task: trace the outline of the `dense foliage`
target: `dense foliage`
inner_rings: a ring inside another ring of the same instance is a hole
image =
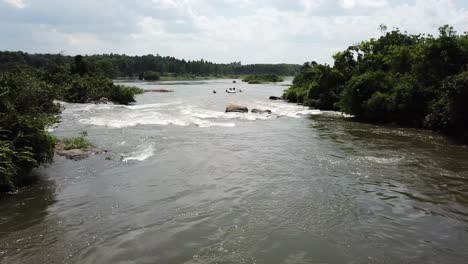
[[[463,139],[468,140],[468,66],[468,34],[459,35],[449,26],[439,27],[440,35],[436,37],[429,35],[412,35],[401,32],[397,29],[387,33],[378,39],[372,39],[362,42],[334,55],[334,66],[306,63],[301,68],[300,73],[296,76],[290,89],[285,92],[284,96],[287,100],[326,110],[340,110],[353,115],[362,120],[379,123],[394,123],[399,125],[433,129]]]
[[[282,78],[277,75],[273,74],[264,74],[262,75],[249,75],[242,79],[243,82],[247,82],[250,84],[257,84],[267,82],[282,82],[283,80]]]
[[[75,56],[73,64],[61,66],[53,64],[42,71],[45,80],[51,85],[55,86],[60,93],[56,99],[74,103],[83,103],[96,102],[104,98],[116,103],[123,104],[127,104],[135,102],[134,95],[143,92],[143,90],[135,87],[127,87],[115,84],[108,78],[101,74],[94,72],[85,58],[81,56]]]
[[[146,72],[140,73],[139,78],[139,80],[155,81],[160,80],[160,76],[158,72],[152,71],[148,71]]]
[[[9,73],[0,73],[0,190],[14,190],[17,185],[30,173],[32,169],[43,163],[52,161],[55,139],[46,132],[45,128],[57,122],[60,111],[59,105],[54,102],[58,95],[54,87],[43,80],[38,72],[30,71],[16,71]]]
[[[180,60],[173,57],[163,57],[159,55],[131,56],[114,54],[98,55],[86,56],[82,57],[87,61],[88,70],[97,74],[103,75],[109,78],[126,77],[137,77],[147,72],[156,72],[163,76],[169,74],[172,76],[182,75],[209,76],[246,75],[251,74],[274,74],[288,76],[295,75],[299,70],[300,65],[286,64],[261,64],[243,65],[239,62],[224,64],[217,64],[203,60],[193,61]],[[14,68],[27,66],[42,69],[46,69],[52,66],[65,66],[74,63],[74,57],[58,54],[30,54],[22,52],[0,52],[0,72]]]
[[[62,100],[75,103],[82,103],[97,102],[104,98],[116,103],[123,104],[127,104],[135,102],[134,95],[142,92],[142,90],[134,87],[128,87],[114,84],[111,80],[102,76],[96,76],[86,75],[84,76],[75,76],[64,87]]]
[[[0,72],[0,191],[12,191],[23,182],[33,169],[43,163],[52,162],[56,140],[46,132],[46,128],[59,121],[60,107],[54,100],[63,100],[69,102],[82,103],[106,99],[118,103],[127,104],[135,101],[134,95],[144,91],[135,87],[126,87],[114,84],[111,80],[101,75],[91,72],[91,68],[83,57],[77,56],[71,65],[51,65],[44,69],[36,69],[26,66],[14,67],[8,71]],[[70,140],[64,144],[69,147],[80,147],[85,146],[87,142],[84,135]]]

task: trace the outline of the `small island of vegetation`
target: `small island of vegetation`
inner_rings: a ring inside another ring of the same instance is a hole
[[[372,39],[362,42],[334,55],[334,66],[313,62],[304,64],[299,74],[294,78],[293,84],[282,96],[289,101],[324,110],[337,110],[353,115],[360,120],[376,123],[389,124],[436,130],[468,143],[468,34],[459,35],[448,25],[439,28],[439,37],[424,34],[412,35],[401,32],[397,29],[387,33],[378,39]],[[384,25],[380,29],[387,29]]]
[[[282,82],[283,80],[282,78],[277,75],[273,74],[265,74],[263,75],[250,75],[242,79],[243,82],[246,82],[250,84],[258,84],[270,82]]]

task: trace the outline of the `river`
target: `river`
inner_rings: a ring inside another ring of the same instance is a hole
[[[130,84],[147,89],[172,89],[174,93],[147,93],[137,96],[137,104],[130,106],[79,104],[65,104],[61,123],[53,132],[58,138],[75,136],[82,131],[88,131],[90,142],[109,153],[95,155],[78,162],[56,156],[55,163],[36,170],[40,180],[26,189],[0,198],[0,263],[333,263],[468,263],[468,148],[454,144],[436,133],[411,129],[379,126],[355,122],[337,113],[312,110],[297,105],[267,100],[270,95],[280,96],[286,84],[247,85],[229,80],[206,81],[136,82]],[[248,108],[272,109],[273,115],[257,114],[224,113],[224,108],[231,102],[245,104]],[[225,90],[231,87],[242,89],[244,93],[226,94]]]

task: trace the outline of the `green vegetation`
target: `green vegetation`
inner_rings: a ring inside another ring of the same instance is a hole
[[[387,33],[378,39],[372,39],[362,42],[334,55],[334,67],[313,62],[304,64],[289,89],[285,91],[284,97],[290,101],[325,110],[339,110],[353,115],[360,120],[377,123],[391,123],[406,126],[436,130],[468,142],[468,63],[468,34],[458,35],[449,25],[439,28],[440,35],[436,37],[429,35],[412,35],[401,32],[397,29]]]
[[[219,76],[236,76],[254,74],[260,75],[269,74],[273,74],[287,76],[292,76],[298,73],[300,65],[290,64],[260,64],[242,65],[240,61],[227,64],[217,64],[203,60],[189,61],[157,55],[132,56],[113,54],[104,54],[102,55],[83,56],[82,59],[86,62],[86,66],[80,69],[84,72],[91,72],[113,79],[120,77],[135,78],[147,72],[155,72],[162,76],[192,76],[196,77]],[[22,52],[11,52],[5,51],[0,53],[0,72],[9,70],[16,67],[30,67],[45,70],[52,65],[62,67],[70,65],[74,63],[74,57],[57,54],[30,54]]]
[[[104,97],[116,103],[127,104],[135,101],[134,95],[144,91],[135,87],[127,87],[115,84],[109,79],[99,74],[92,73],[88,64],[81,56],[76,56],[73,64],[62,66],[54,64],[49,65],[44,69],[36,69],[26,66],[14,67],[8,71],[0,72],[0,191],[13,191],[24,181],[33,169],[44,163],[52,162],[56,140],[46,132],[45,128],[59,122],[60,105],[53,101],[58,100],[77,103],[97,101]],[[66,148],[78,148],[89,146],[84,134],[79,138],[64,141]]]
[[[134,87],[127,87],[120,85],[116,85],[110,80],[102,76],[91,76],[87,75],[82,77],[76,76],[67,83],[64,87],[63,95],[62,99],[67,102],[80,103],[86,103],[98,101],[102,98],[106,98],[116,103],[123,104],[127,104],[135,102],[134,95],[142,92],[141,90]]]
[[[152,71],[148,71],[146,72],[140,73],[139,78],[139,80],[155,81],[160,80],[160,74],[158,72]]]
[[[143,89],[138,87],[132,86],[127,86],[119,85],[115,85],[117,86],[127,90],[134,95],[141,94],[142,94],[146,91]]]
[[[14,191],[30,173],[32,169],[37,167],[43,163],[51,162],[54,154],[55,139],[46,132],[45,128],[59,121],[60,106],[53,101],[58,97],[57,90],[42,79],[41,74],[36,71],[21,70],[8,73],[0,73],[0,191]]]
[[[51,81],[54,85],[59,86],[62,93],[61,99],[67,102],[78,103],[84,103],[95,102],[105,98],[113,102],[121,104],[127,104],[135,102],[134,95],[137,94],[143,93],[143,90],[135,87],[127,87],[115,84],[108,78],[100,74],[95,73],[90,70],[92,68],[82,56],[76,56],[73,64],[69,68],[56,66],[61,70],[50,72],[52,71],[46,71],[47,76],[50,76]]]
[[[277,75],[273,74],[265,74],[263,75],[249,75],[242,79],[243,82],[247,82],[250,84],[258,84],[268,82],[282,82],[283,80],[282,78]]]
[[[62,141],[64,145],[64,149],[66,150],[77,149],[84,149],[88,148],[92,146],[90,142],[86,139],[88,135],[86,131],[82,131],[84,132],[81,132],[79,137],[77,137],[65,139]]]

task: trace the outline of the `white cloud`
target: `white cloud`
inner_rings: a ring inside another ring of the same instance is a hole
[[[389,3],[385,0],[340,0],[340,4],[343,8],[348,9],[361,7],[380,8],[385,6]]]
[[[29,0],[28,5],[29,17],[25,18],[14,13],[0,10],[0,34],[4,36],[0,45],[0,49],[22,49],[35,52],[59,52],[63,50],[70,54],[83,53],[111,53],[143,54],[154,53],[188,59],[205,59],[217,62],[241,61],[245,63],[280,62],[300,63],[312,60],[331,63],[331,55],[359,41],[379,36],[378,26],[383,23],[390,28],[398,27],[411,33],[437,33],[437,27],[446,24],[453,25],[457,31],[463,32],[468,24],[468,11],[451,0],[415,0],[404,3],[379,0],[340,0],[333,2],[321,0],[269,0],[250,1],[246,0],[159,0],[123,1],[103,0],[98,3],[90,0],[80,1],[70,8],[66,5],[54,7],[55,0]]]
[[[178,4],[177,1],[173,0],[152,0],[153,3],[157,5],[158,5],[158,7],[166,9],[171,8],[177,8]]]
[[[26,7],[26,5],[24,1],[22,0],[2,0],[5,2],[9,4],[14,7],[21,9]]]

